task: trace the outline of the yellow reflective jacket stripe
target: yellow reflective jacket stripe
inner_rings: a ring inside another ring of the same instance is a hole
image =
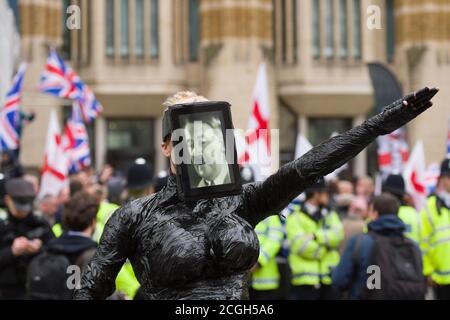
[[[335,212],[331,212],[320,221],[316,222],[308,215],[296,209],[286,220],[286,231],[290,246],[289,264],[292,272],[292,285],[304,285],[331,284],[331,271],[339,262],[339,254],[337,250],[344,236],[342,224],[338,216]]]
[[[258,224],[255,229],[260,243],[260,254],[258,260],[259,268],[252,273],[252,287],[256,290],[276,290],[279,286],[279,279],[280,277],[276,257],[280,250],[281,249],[284,236],[284,230],[280,220],[279,216],[270,216]]]
[[[444,206],[441,207],[439,212],[437,204],[437,197],[434,195],[427,199],[426,207],[421,212],[421,238],[420,247],[421,247],[424,259],[424,275],[431,275],[434,281],[440,285],[450,285],[450,210]]]

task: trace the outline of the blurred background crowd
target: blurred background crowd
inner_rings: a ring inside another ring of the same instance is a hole
[[[231,102],[234,126],[241,129],[278,129],[279,145],[270,152],[270,171],[302,155],[315,145],[360,123],[406,93],[428,85],[439,86],[441,90],[432,109],[406,127],[379,139],[346,165],[291,203],[280,216],[273,216],[256,227],[262,250],[249,282],[251,298],[314,299],[343,297],[364,298],[368,293],[359,291],[366,279],[372,252],[383,252],[372,238],[359,238],[358,233],[410,238],[420,249],[420,258],[403,259],[400,253],[389,269],[408,275],[404,292],[389,296],[418,297],[427,286],[427,298],[448,298],[450,282],[450,194],[448,162],[441,160],[450,154],[449,113],[450,37],[449,0],[112,0],[0,0],[0,148],[1,152],[0,221],[0,299],[31,297],[37,299],[68,297],[67,275],[57,272],[74,265],[83,268],[94,252],[104,225],[114,210],[127,201],[156,192],[165,185],[167,161],[159,151],[164,99],[177,91],[194,90],[212,100],[226,100]],[[116,280],[117,292],[110,299],[143,298],[131,267],[127,261]],[[254,179],[252,170],[242,168],[243,180],[248,182]],[[42,280],[53,279],[45,286]]]
[[[448,266],[450,255],[445,231],[448,227],[450,208],[446,202],[450,193],[450,160],[446,159],[443,163],[435,192],[428,198],[426,207],[420,212],[416,211],[413,201],[406,191],[403,176],[391,173],[384,181],[381,190],[376,191],[374,180],[370,176],[356,177],[350,180],[338,176],[331,179],[321,179],[307,190],[278,215],[271,216],[257,225],[256,230],[261,246],[258,262],[251,271],[249,285],[250,299],[289,299],[310,300],[333,299],[365,299],[363,293],[369,274],[366,268],[374,263],[375,245],[372,240],[357,240],[361,235],[376,234],[410,239],[418,254],[415,258],[404,257],[411,270],[404,269],[404,260],[398,262],[399,273],[409,272],[416,281],[416,285],[398,294],[397,298],[409,298],[448,299],[448,276],[438,268]],[[86,169],[70,176],[67,186],[56,196],[48,195],[36,198],[39,193],[39,178],[23,172],[20,163],[2,167],[4,174],[0,183],[2,194],[2,208],[0,212],[0,299],[71,299],[74,287],[70,288],[67,268],[74,265],[83,270],[95,252],[105,223],[118,207],[129,201],[151,195],[165,187],[169,174],[166,170],[154,173],[153,166],[139,157],[124,173],[107,165],[100,171]],[[116,278],[116,292],[108,299],[145,299],[128,260]],[[243,183],[253,182],[254,176],[251,167],[245,166],[240,169]],[[389,270],[396,270],[396,257],[387,261]],[[378,251],[393,255],[389,248],[378,246]],[[402,247],[396,247],[397,252],[402,252]],[[80,280],[74,278],[74,285]],[[440,232],[438,239],[435,234]]]

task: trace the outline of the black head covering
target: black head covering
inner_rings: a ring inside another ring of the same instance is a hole
[[[322,192],[327,191],[327,188],[325,180],[323,177],[320,177],[316,182],[305,190],[305,192]]]
[[[444,160],[443,160],[441,164],[441,168],[440,173],[441,176],[450,176],[450,159],[448,158]]]
[[[387,192],[391,193],[395,195],[402,196],[405,194],[405,184],[404,180],[402,176],[398,174],[390,174],[386,179],[383,185],[383,192]]]
[[[153,179],[153,173],[151,168],[144,159],[140,158],[134,162],[128,170],[127,175],[127,189],[140,189],[148,187],[152,185]]]

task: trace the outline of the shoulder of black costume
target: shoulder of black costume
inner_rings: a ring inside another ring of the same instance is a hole
[[[152,195],[136,199],[129,201],[113,212],[113,216],[118,216],[121,221],[128,224],[132,224],[140,221],[150,212],[154,209],[155,205],[155,201],[157,198],[157,194]]]

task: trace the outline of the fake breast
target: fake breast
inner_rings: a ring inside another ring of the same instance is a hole
[[[198,207],[188,210],[185,206],[171,206],[167,213],[163,214],[150,233],[152,235],[148,243],[145,253],[148,262],[151,281],[156,287],[177,286],[183,286],[190,282],[192,283],[202,279],[222,277],[228,275],[249,270],[257,262],[259,251],[259,243],[256,235],[251,226],[240,217],[232,213],[219,210],[215,207],[208,206],[207,210]]]
[[[219,268],[224,271],[237,272],[250,269],[257,262],[259,251],[259,243],[256,234],[250,225],[240,217],[234,214],[230,214],[222,216],[218,215],[209,219],[208,238],[211,245],[211,255],[215,260]]]

